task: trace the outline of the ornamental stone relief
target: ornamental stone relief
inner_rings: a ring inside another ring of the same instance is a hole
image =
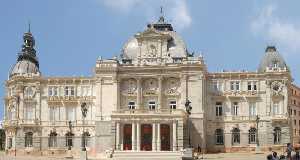
[[[157,80],[152,78],[152,79],[145,80],[143,84],[144,92],[145,95],[153,95],[157,93],[158,88],[158,84]]]
[[[121,89],[122,94],[127,95],[135,95],[137,90],[137,85],[136,80],[132,79],[127,79],[129,80],[125,80],[122,82]]]
[[[282,94],[283,84],[281,82],[277,81],[273,81],[271,84],[271,88],[273,95],[277,96],[275,95],[281,95]]]
[[[174,95],[179,93],[178,90],[180,85],[179,80],[179,79],[174,78],[170,78],[168,79],[167,79],[166,83],[165,87],[166,86],[165,90],[165,94],[168,95]]]

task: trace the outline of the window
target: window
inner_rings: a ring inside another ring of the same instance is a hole
[[[56,86],[49,86],[48,89],[48,95],[51,96],[58,96],[58,87]]]
[[[75,121],[75,107],[66,107],[66,116],[68,121]]]
[[[256,142],[256,128],[250,128],[249,133],[249,138],[248,136],[249,140],[249,144],[255,144]]]
[[[13,139],[11,138],[12,137],[8,138],[8,149],[11,149],[12,147],[13,141],[12,143]]]
[[[221,129],[216,129],[215,132],[216,141],[216,145],[223,145],[224,144],[223,135],[223,130]]]
[[[278,102],[275,102],[273,105],[273,113],[274,115],[278,115],[279,113],[279,107]]]
[[[50,148],[55,147],[57,147],[57,133],[56,132],[52,132],[52,130],[49,136],[49,139],[48,144]]]
[[[50,117],[49,118],[51,122],[53,122],[59,120],[60,120],[60,118],[59,107],[50,107],[49,110],[49,115]]]
[[[238,144],[240,144],[240,130],[238,128],[234,128],[232,131],[232,143],[233,145]]]
[[[75,94],[75,90],[73,86],[65,86],[64,91],[65,89],[65,96],[74,96]]]
[[[15,120],[16,118],[16,109],[14,105],[10,107],[8,111],[8,115],[7,116],[8,120]]]
[[[248,91],[256,91],[257,89],[257,82],[255,81],[249,81],[247,87]]]
[[[134,101],[130,101],[129,103],[128,101],[128,109],[133,109],[134,111],[135,107],[135,102]]]
[[[149,110],[155,110],[156,106],[156,105],[155,101],[149,101],[148,104]]]
[[[69,131],[66,135],[66,147],[72,147],[73,145],[73,140],[74,134],[70,132]]]
[[[34,118],[34,103],[25,103],[25,119],[28,120],[33,120]]]
[[[240,89],[240,82],[238,81],[231,81],[230,83],[230,87],[231,91],[239,91]]]
[[[299,119],[298,125],[300,126],[300,121]]]
[[[26,97],[30,97],[33,96],[33,92],[34,94],[32,87],[26,87],[25,90],[25,95]]]
[[[90,136],[89,132],[84,132],[82,136],[82,144],[81,144],[83,148],[85,146],[86,147],[90,146]]]
[[[89,86],[82,86],[81,89],[81,96],[90,96],[91,95],[91,91]]]
[[[216,91],[222,91],[222,83],[219,81],[214,81],[212,82],[213,88],[213,90]]]
[[[296,115],[296,110],[294,110],[294,115]]]
[[[275,127],[274,132],[274,144],[279,144],[281,140],[281,129],[279,127]]]
[[[25,147],[32,147],[32,146],[33,142],[32,144],[33,140],[33,133],[32,132],[29,132],[25,133]]]
[[[239,107],[237,102],[234,102],[232,108],[232,114],[235,116],[239,115],[238,114],[238,109]]]
[[[169,106],[171,110],[175,110],[176,108],[176,100],[170,100],[169,102]]]
[[[216,116],[222,116],[222,102],[216,102]]]
[[[250,103],[249,104],[249,116],[255,116],[256,114],[256,103],[252,102]]]
[[[295,127],[297,123],[295,119],[294,122]]]

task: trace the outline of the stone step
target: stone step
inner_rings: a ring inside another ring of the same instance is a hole
[[[136,159],[151,160],[155,159],[156,160],[160,159],[165,160],[181,160],[182,158],[182,153],[178,151],[175,152],[171,151],[139,151],[141,152],[133,151],[115,151],[113,155],[113,159],[116,160],[127,160]]]

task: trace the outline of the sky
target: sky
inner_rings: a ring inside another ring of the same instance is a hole
[[[144,30],[147,24],[158,20],[161,5],[166,20],[172,24],[174,29],[183,37],[190,52],[203,55],[209,71],[213,72],[225,70],[243,70],[256,71],[267,45],[275,45],[289,66],[295,83],[300,85],[300,21],[299,0],[287,0],[283,1],[277,0],[228,0],[224,1],[216,0],[42,0],[0,0],[0,80],[1,84],[0,91],[0,119],[2,119],[4,103],[4,84],[8,77],[10,68],[16,63],[17,54],[21,49],[23,33],[27,31],[29,21],[31,25],[31,30],[36,40],[36,49],[40,64],[40,70],[44,76],[92,76],[97,57],[109,58],[120,55],[122,47],[126,41],[136,33]]]

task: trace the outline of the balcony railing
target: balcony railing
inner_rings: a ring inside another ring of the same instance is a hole
[[[69,125],[69,121],[67,120],[63,120],[65,121],[44,121],[43,120],[42,125],[55,126],[67,126]],[[95,125],[95,121],[93,120],[86,120],[85,119],[84,124],[82,120],[73,120],[75,121],[71,121],[72,126],[82,126],[83,124],[86,125]]]
[[[120,109],[116,111],[113,111],[113,114],[185,114],[185,111],[181,109],[152,109],[154,110],[146,109]]]

